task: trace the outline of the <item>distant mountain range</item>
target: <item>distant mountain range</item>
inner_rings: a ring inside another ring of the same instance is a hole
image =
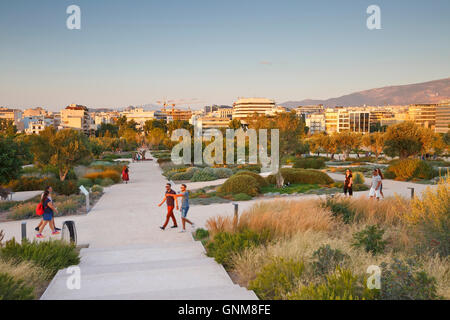
[[[279,104],[287,108],[293,108],[301,106],[322,104],[327,107],[342,106],[355,106],[368,105],[372,106],[393,105],[404,105],[420,103],[437,103],[444,99],[450,98],[450,78],[444,79],[421,83],[395,86],[391,86],[357,92],[339,97],[325,100],[319,100],[309,99],[298,101],[289,101]]]

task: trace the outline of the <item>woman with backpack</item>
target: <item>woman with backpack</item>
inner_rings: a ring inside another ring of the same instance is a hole
[[[51,201],[52,200],[51,195],[53,191],[53,190],[51,186],[47,186],[44,191],[44,192],[41,196],[41,200],[43,197],[45,192],[47,192],[49,193],[48,197]],[[43,219],[41,219],[40,223],[38,225],[35,229],[38,233],[40,228],[43,223]],[[56,227],[55,224],[54,217],[51,223],[52,223],[56,231],[61,231],[61,229]]]
[[[127,183],[129,180],[129,170],[127,166],[124,166],[122,172],[122,177],[123,183],[124,181],[127,185]]]
[[[58,211],[56,207],[55,208],[52,201],[49,197],[49,192],[50,191],[46,190],[43,195],[41,200],[38,206],[37,211],[38,215],[41,211],[42,213],[43,223],[40,225],[38,233],[36,236],[38,238],[45,238],[42,234],[42,232],[45,227],[48,223],[52,231],[52,235],[55,235],[60,233],[59,231],[55,230],[54,224],[52,222],[54,214],[55,212],[57,215]]]

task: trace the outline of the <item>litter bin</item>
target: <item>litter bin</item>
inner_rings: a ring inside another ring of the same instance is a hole
[[[76,230],[75,223],[74,221],[65,221],[63,224],[61,235],[61,239],[69,243],[77,244],[77,234]]]

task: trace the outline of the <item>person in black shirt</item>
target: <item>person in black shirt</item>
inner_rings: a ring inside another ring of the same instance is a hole
[[[166,220],[164,224],[161,228],[164,231],[170,219],[172,219],[174,225],[170,228],[177,228],[177,222],[176,220],[173,212],[175,203],[177,211],[179,207],[176,197],[170,196],[166,196],[169,194],[176,194],[176,192],[175,191],[171,189],[171,184],[167,182],[166,187],[166,191],[165,196],[162,202],[158,205],[160,207],[165,201],[167,204],[167,213]]]
[[[346,172],[344,186],[344,193],[346,196],[348,191],[348,195],[351,196],[353,195],[352,187],[353,183],[352,172],[350,169],[347,169]]]

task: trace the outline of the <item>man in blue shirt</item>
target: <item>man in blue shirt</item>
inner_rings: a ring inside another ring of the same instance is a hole
[[[181,193],[179,194],[168,194],[165,196],[170,197],[174,197],[175,199],[178,197],[182,197],[182,204],[180,210],[181,210],[182,224],[183,229],[179,232],[186,232],[185,226],[186,222],[190,224],[191,224],[192,227],[195,227],[194,223],[187,219],[187,214],[189,210],[189,192],[187,191],[187,187],[184,183],[181,186]]]

